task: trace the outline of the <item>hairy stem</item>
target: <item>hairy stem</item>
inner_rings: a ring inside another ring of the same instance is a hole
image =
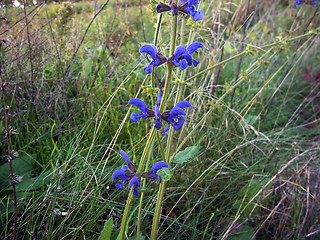
[[[123,240],[125,236],[125,232],[131,204],[133,199],[133,188],[131,188],[129,193],[124,212],[122,219],[120,231],[119,235],[119,239],[122,240]],[[140,160],[136,175],[138,176],[141,174],[142,168],[146,159],[148,151],[149,150],[155,136],[156,130],[156,129],[154,126],[151,131],[145,147]]]
[[[157,238],[159,222],[162,207],[165,190],[165,182],[162,182],[162,183],[159,188],[157,201],[153,221],[150,240],[154,240]],[[172,79],[172,75],[173,67],[171,63],[167,63],[167,75],[163,97],[164,101],[162,101],[160,108],[160,112],[163,112],[170,87],[170,86]],[[170,56],[173,56],[175,49],[176,45],[177,31],[177,15],[176,15],[172,17],[171,43],[170,41]],[[168,162],[170,157],[170,152],[172,140],[172,133],[173,129],[171,128],[170,127],[169,136],[167,142],[166,149],[166,153],[165,158],[166,162]]]

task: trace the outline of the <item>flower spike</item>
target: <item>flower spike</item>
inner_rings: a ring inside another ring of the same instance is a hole
[[[157,103],[154,107],[154,111],[151,110],[147,108],[145,103],[141,100],[136,98],[129,100],[128,104],[131,104],[139,108],[142,112],[141,114],[132,113],[130,118],[132,122],[137,122],[139,118],[143,118],[154,117],[155,119],[154,123],[157,130],[160,130],[163,125],[162,124],[161,120],[163,120],[167,122],[168,123],[173,125],[175,131],[179,130],[181,128],[185,121],[184,116],[186,116],[186,112],[182,109],[187,108],[193,106],[187,101],[182,101],[178,102],[174,108],[173,107],[171,111],[167,111],[162,113],[161,114],[159,109],[161,104],[161,93],[162,92],[158,91],[157,99]],[[164,133],[170,129],[167,127],[163,130],[162,135],[166,136],[168,135]],[[191,61],[190,59],[190,64],[192,63],[192,59],[190,55]],[[187,51],[187,49],[184,50]]]

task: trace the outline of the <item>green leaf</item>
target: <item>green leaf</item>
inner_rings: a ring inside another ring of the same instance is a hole
[[[14,158],[12,161],[13,168],[13,172],[17,175],[24,177],[30,176],[31,172],[33,169],[34,160],[36,156],[37,155],[23,155],[18,158]],[[11,179],[9,163],[8,162],[0,166],[0,190],[6,189],[6,188],[11,186]]]
[[[171,177],[172,175],[170,169],[167,167],[163,167],[163,168],[157,171],[156,174],[160,176],[163,179],[161,180],[168,181]]]
[[[197,146],[192,146],[188,147],[182,151],[178,152],[175,157],[173,161],[175,163],[182,164],[186,162],[187,162],[192,159],[197,155],[198,155],[199,151],[199,147]]]
[[[1,48],[1,58],[4,59],[5,57],[5,50],[2,46]]]
[[[251,239],[251,238],[254,234],[255,233],[253,228],[247,225],[243,225],[239,230],[229,237],[228,236],[227,240],[246,240]]]
[[[111,218],[113,217],[109,218],[103,229],[99,238],[97,239],[100,240],[110,240],[111,235],[113,228],[113,218]]]

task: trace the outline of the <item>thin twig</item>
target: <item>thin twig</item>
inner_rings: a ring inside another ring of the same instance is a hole
[[[13,240],[16,238],[17,227],[18,217],[18,205],[16,191],[15,183],[14,179],[13,164],[12,162],[13,158],[12,150],[10,142],[10,138],[9,119],[9,106],[7,106],[6,102],[5,85],[5,81],[3,81],[2,76],[2,67],[3,59],[0,59],[0,78],[1,92],[3,104],[5,111],[5,134],[7,146],[7,150],[8,154],[7,157],[9,163],[11,179],[12,186],[13,190],[14,204],[14,226],[12,236],[11,236]],[[2,47],[0,42],[0,49]]]

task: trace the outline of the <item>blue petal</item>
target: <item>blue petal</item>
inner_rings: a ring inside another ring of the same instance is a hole
[[[152,70],[152,68],[153,62],[152,62],[145,68],[144,69],[144,70],[147,74],[151,74]]]
[[[150,177],[152,179],[158,178],[159,179],[159,183],[161,183],[162,180],[160,176],[156,174],[158,170],[159,170],[165,167],[169,168],[169,165],[166,163],[162,161],[160,161],[156,163],[152,166]]]
[[[198,5],[199,1],[200,0],[188,0],[188,7],[192,7],[194,5]]]
[[[121,170],[125,171],[129,169],[130,168],[126,165],[122,165],[121,168]]]
[[[122,150],[120,150],[120,153],[123,157],[127,163],[128,165],[130,162],[130,160],[127,154]]]
[[[178,102],[175,106],[176,107],[184,109],[183,108],[191,107],[192,106],[191,103],[190,103],[187,101],[182,101]]]
[[[156,57],[157,52],[158,52],[156,47],[153,45],[145,45],[140,48],[140,53],[146,53],[150,55],[154,60],[157,59],[157,55]]]
[[[166,137],[168,137],[168,134],[165,133],[170,129],[170,125],[166,127],[163,129],[162,135]]]
[[[147,107],[144,101],[140,99],[136,98],[132,98],[134,99],[130,99],[127,105],[129,105],[130,104],[135,106],[139,108],[143,113],[147,113]]]
[[[174,119],[178,117],[178,115],[186,115],[186,113],[182,108],[178,107],[174,107],[170,112],[169,118]]]
[[[154,105],[154,110],[155,118],[156,120],[160,120],[160,116],[159,107],[156,105]]]
[[[177,117],[178,121],[179,122],[174,122],[173,125],[175,131],[176,131],[180,130],[185,121],[184,117],[180,116]]]
[[[142,113],[138,114],[133,112],[130,117],[130,118],[132,122],[136,122],[141,118],[145,118],[149,115],[148,114]]]
[[[196,67],[199,63],[200,59],[194,59],[193,62],[194,67]]]
[[[182,46],[178,46],[175,51],[174,54],[174,60],[178,61],[178,58],[183,55],[186,54],[188,54],[188,50],[184,47]]]
[[[190,54],[186,54],[182,56],[182,58],[186,59],[186,60],[188,64],[188,66],[192,66],[192,64],[193,60],[191,55]]]
[[[188,63],[186,59],[181,59],[179,63],[181,70],[183,70],[187,68],[188,67]]]
[[[159,89],[157,97],[157,102],[158,108],[160,106],[161,102],[161,93]]]
[[[156,172],[164,167],[169,167],[169,166],[166,162],[162,161],[158,161],[160,162],[157,162],[153,165],[151,169],[152,173],[156,173]]]
[[[115,178],[119,177],[122,178],[119,182],[114,185],[119,189],[122,189],[122,184],[125,182],[129,181],[129,179],[126,175],[124,171],[122,169],[118,169],[113,173],[112,178],[112,182],[113,182]]]
[[[188,48],[187,49],[189,53],[189,54],[193,54],[197,49],[205,47],[204,46],[202,43],[198,42],[193,42],[195,43],[190,44]]]
[[[177,67],[181,66],[180,65],[179,61],[178,60],[174,60],[173,58],[172,63]]]
[[[132,186],[134,187],[133,191],[133,195],[137,197],[139,196],[139,188],[140,184],[136,176],[135,176],[130,180],[128,190],[129,191]]]
[[[156,105],[154,106],[155,120],[155,126],[158,131],[162,126],[161,120],[160,118],[161,116],[159,111],[159,107]]]
[[[190,11],[190,13],[194,21],[199,21],[203,19],[203,13],[204,15],[203,10],[199,10],[201,11]]]
[[[123,185],[124,181],[122,180],[118,181],[120,182],[115,183],[115,187],[122,190],[123,189]]]
[[[161,130],[160,129],[162,126],[162,124],[160,120],[156,120],[155,122],[155,126],[157,130]]]

